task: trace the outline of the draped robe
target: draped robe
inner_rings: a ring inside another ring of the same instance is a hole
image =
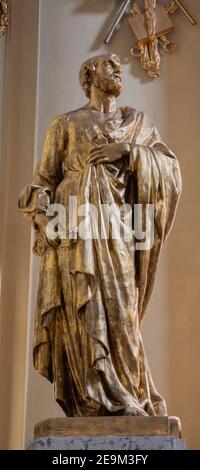
[[[55,118],[48,130],[41,158],[34,175],[32,183],[24,188],[19,199],[19,209],[34,221],[35,214],[40,211],[39,196],[45,193],[49,195],[49,202],[63,204],[66,210],[68,228],[69,196],[78,196],[78,205],[90,203],[95,205],[103,230],[105,221],[102,212],[102,203],[119,207],[125,203],[134,204],[154,204],[154,245],[148,249],[136,251],[134,235],[132,239],[99,237],[83,239],[79,236],[74,240],[62,241],[55,247],[40,240],[40,232],[36,231],[35,251],[42,254],[35,322],[33,352],[34,366],[44,376],[54,384],[54,394],[67,416],[79,416],[121,414],[130,414],[139,407],[149,415],[166,415],[166,404],[155,388],[144,349],[140,332],[140,325],[153,289],[159,253],[172,225],[181,189],[181,179],[177,158],[162,141],[155,126],[147,116],[131,108],[119,108],[116,113],[102,113],[86,106],[80,109]],[[130,143],[131,153],[115,162],[99,164],[87,163],[89,153],[94,144],[124,142]]]

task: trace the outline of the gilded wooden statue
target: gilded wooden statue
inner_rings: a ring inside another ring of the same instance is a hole
[[[159,254],[172,226],[181,190],[181,179],[178,161],[173,153],[162,140],[154,124],[145,114],[130,107],[118,107],[116,99],[122,90],[122,67],[116,54],[107,54],[92,58],[83,63],[80,72],[80,83],[88,99],[87,103],[79,109],[65,113],[55,118],[48,129],[40,161],[35,171],[32,183],[25,186],[19,198],[19,210],[34,223],[35,235],[34,252],[41,256],[41,263],[34,334],[33,359],[36,370],[54,384],[54,397],[67,416],[128,415],[167,415],[166,404],[154,385],[141,337],[140,326],[153,290]],[[138,243],[133,210],[135,206],[142,207],[142,220],[145,224],[145,207],[152,207],[151,227],[154,235],[152,244],[142,246]],[[60,207],[64,209],[66,230],[50,232],[49,226],[54,223]],[[76,201],[78,216],[70,215],[70,200]],[[116,237],[112,228],[118,225],[123,234]],[[111,220],[106,215],[105,207],[114,209]],[[84,214],[92,212],[92,216],[84,227]],[[114,216],[122,206],[121,219]]]

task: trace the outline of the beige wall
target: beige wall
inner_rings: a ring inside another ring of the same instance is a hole
[[[198,290],[200,271],[199,263],[200,253],[198,242],[199,229],[198,204],[200,199],[199,178],[200,165],[198,155],[199,114],[200,94],[198,85],[200,69],[200,60],[198,48],[200,31],[199,25],[194,28],[179,14],[173,20],[177,28],[175,35],[178,46],[174,55],[164,57],[162,64],[163,77],[154,81],[147,78],[136,60],[132,60],[129,52],[134,40],[125,20],[108,49],[102,44],[106,29],[120,1],[114,0],[59,0],[59,6],[57,0],[40,0],[38,55],[38,76],[35,151],[35,163],[39,156],[46,128],[53,116],[81,105],[86,102],[78,83],[78,73],[81,62],[87,57],[110,49],[119,54],[124,65],[125,90],[119,102],[145,110],[157,123],[162,135],[171,147],[177,152],[183,173],[183,193],[174,228],[163,253],[159,268],[156,288],[144,323],[143,330],[146,348],[156,383],[167,399],[170,414],[179,415],[182,419],[184,434],[188,441],[189,446],[200,448],[200,439],[198,435],[198,422],[200,418],[198,399],[200,392],[200,373],[198,367],[198,358],[200,351],[199,331],[200,325]],[[24,221],[19,223],[19,218],[13,207],[14,222],[20,225],[18,243],[25,239],[24,258],[11,252],[10,257],[10,266],[14,264],[15,270],[14,275],[19,275],[17,289],[11,284],[4,294],[10,325],[11,318],[15,318],[15,329],[4,328],[4,334],[11,346],[8,365],[9,374],[5,373],[5,389],[10,391],[11,381],[16,385],[16,378],[19,373],[18,361],[24,365],[26,328],[25,312],[28,311],[28,343],[25,393],[24,422],[19,429],[23,434],[25,444],[32,438],[34,423],[48,417],[61,415],[59,408],[54,402],[52,386],[33,370],[31,352],[32,332],[37,284],[38,260],[31,256],[29,299],[27,299],[28,285],[28,276],[29,230]],[[22,419],[24,367],[23,365],[20,374],[21,400],[16,412],[13,402],[14,390],[9,398],[9,427],[4,442],[11,446],[20,445],[11,433],[15,426],[13,420],[17,412],[18,419]],[[26,141],[26,153],[15,170],[16,175],[22,187],[30,179],[33,141]],[[196,18],[200,21],[200,6],[198,0],[193,0],[190,7]],[[34,115],[34,87],[32,82],[32,101],[30,105],[30,128],[33,123]],[[13,292],[23,305],[9,299],[9,292]],[[21,334],[22,347],[15,358],[15,350]],[[33,70],[35,65],[35,41],[31,50]],[[18,74],[22,65],[26,71],[26,63],[17,65]],[[31,14],[26,10],[27,22],[31,21]],[[35,22],[34,38],[37,32],[37,22]],[[24,128],[20,127],[20,136],[24,134]],[[8,170],[7,179],[13,181]],[[16,372],[13,365],[18,367]],[[12,63],[14,68],[14,57]]]
[[[200,449],[200,413],[198,404],[200,395],[200,369],[199,365],[200,353],[200,303],[199,294],[200,272],[200,245],[199,241],[200,227],[200,186],[199,181],[200,169],[199,148],[200,126],[199,110],[200,106],[200,88],[199,84],[200,68],[199,42],[200,38],[200,1],[192,1],[190,6],[198,21],[198,26],[193,28],[181,18],[177,18],[177,25],[180,29],[180,34],[177,34],[181,48],[173,58],[168,78],[167,87],[168,104],[167,109],[167,133],[170,142],[179,156],[182,170],[183,182],[183,191],[174,233],[169,242],[169,250],[167,274],[168,278],[168,293],[170,328],[169,341],[170,378],[170,412],[179,414],[182,418],[184,432],[190,445],[194,448]],[[175,74],[175,67],[179,72]]]
[[[0,46],[0,119],[0,164],[1,166],[2,156],[2,136],[3,118],[2,120],[3,113],[4,101],[3,97],[5,78],[5,74],[6,54],[6,36],[1,37]]]
[[[12,0],[11,25],[7,39],[8,44],[7,51],[5,98],[6,104],[4,118],[4,142],[3,155],[4,165],[2,195],[1,236],[2,255],[1,264],[0,330],[0,368],[1,374],[0,397],[0,449],[12,449],[22,447],[23,433],[24,403],[27,325],[29,276],[30,240],[30,232],[26,222],[18,215],[17,204],[18,195],[24,184],[25,179],[30,180],[32,171],[34,146],[34,133],[37,60],[37,0]]]
[[[5,78],[6,60],[6,52],[7,36],[3,36],[1,39],[0,44],[0,220],[3,212],[3,203],[2,199],[3,195],[3,183],[4,179],[3,177],[4,167],[3,144],[3,133],[4,121],[3,117],[4,113],[4,107],[5,103],[4,96]],[[2,247],[2,234],[0,230],[0,279],[1,277],[1,267]]]

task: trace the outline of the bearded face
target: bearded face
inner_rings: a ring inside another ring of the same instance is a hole
[[[118,57],[114,55],[98,57],[97,65],[93,77],[93,83],[95,87],[106,93],[118,97],[121,92],[123,87],[122,82],[122,68]]]

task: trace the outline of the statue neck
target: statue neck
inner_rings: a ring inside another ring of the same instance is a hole
[[[97,87],[92,87],[91,92],[91,96],[89,104],[90,107],[102,113],[112,113],[116,112],[117,108],[116,97],[112,95],[110,95],[101,90],[96,88]]]

